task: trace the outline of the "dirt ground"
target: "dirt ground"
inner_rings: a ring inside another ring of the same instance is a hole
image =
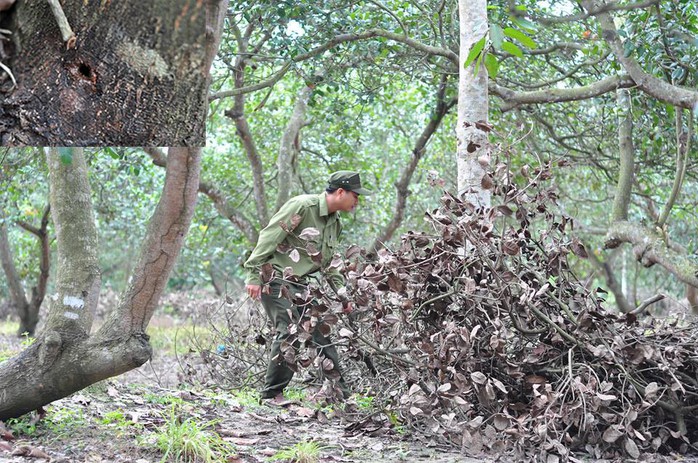
[[[183,388],[179,381],[179,362],[176,357],[160,353],[150,362],[138,369],[118,377],[97,384],[46,407],[43,417],[35,412],[3,425],[13,436],[2,438],[3,427],[0,421],[0,463],[49,461],[59,463],[147,462],[178,461],[172,457],[163,458],[163,452],[158,449],[155,441],[171,420],[191,420],[231,445],[224,455],[218,455],[214,461],[249,463],[285,461],[279,452],[292,448],[300,442],[315,442],[319,450],[318,459],[307,462],[392,462],[477,463],[490,462],[492,458],[472,458],[451,447],[398,430],[386,427],[383,420],[376,420],[375,426],[365,420],[359,425],[356,419],[360,412],[357,402],[351,399],[341,406],[314,403],[301,396],[282,405],[260,404],[254,391],[224,391],[213,387]],[[20,351],[22,340],[10,333],[0,333],[0,354]]]
[[[467,455],[452,446],[409,432],[399,426],[387,425],[382,410],[374,410],[375,421],[361,396],[354,396],[341,406],[321,404],[308,400],[302,391],[282,406],[260,403],[254,390],[224,390],[214,385],[193,387],[182,383],[182,356],[162,345],[155,349],[154,358],[139,369],[97,384],[46,407],[44,415],[39,416],[36,412],[0,425],[0,462],[78,462],[82,463],[131,462],[141,463],[187,461],[165,454],[157,442],[170,424],[194,423],[210,435],[219,436],[228,447],[211,461],[231,463],[257,463],[299,461],[283,458],[283,452],[298,447],[299,443],[313,443],[318,451],[317,457],[304,462],[376,463],[381,462],[485,463],[518,461],[509,455]],[[167,328],[189,318],[199,304],[192,300],[192,308],[187,301],[166,302],[162,306],[174,309],[175,315],[157,314],[150,326]],[[0,330],[0,361],[22,348],[22,341],[6,326]],[[637,461],[698,463],[698,459],[679,456],[646,455]],[[603,463],[581,455],[575,462]],[[13,436],[3,435],[4,428]],[[549,458],[545,463],[559,463]]]
[[[372,437],[371,433],[352,429],[343,418],[330,411],[310,407],[300,402],[293,402],[284,406],[270,406],[247,402],[242,406],[240,398],[230,393],[206,391],[201,392],[166,390],[151,386],[130,386],[113,381],[62,400],[48,407],[44,425],[39,420],[32,435],[19,435],[16,440],[10,442],[11,448],[0,454],[0,462],[52,461],[57,462],[136,462],[140,463],[161,461],[162,454],[139,442],[137,436],[146,437],[166,425],[174,405],[179,415],[191,417],[200,423],[215,423],[210,428],[234,446],[234,451],[219,460],[230,462],[272,462],[275,454],[302,441],[313,441],[320,444],[319,462],[379,462],[396,461],[449,463],[454,462],[481,462],[460,454],[452,449],[442,448],[420,440],[389,433]],[[107,418],[123,412],[123,418],[109,423]],[[33,452],[35,456],[23,455]]]

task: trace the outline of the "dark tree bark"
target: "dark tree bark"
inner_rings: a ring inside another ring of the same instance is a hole
[[[0,89],[5,97],[0,106],[0,133],[3,145],[68,146],[150,145],[157,146],[201,146],[205,144],[205,126],[207,82],[210,63],[207,52],[210,35],[206,33],[207,10],[222,2],[215,0],[155,0],[144,2],[137,0],[104,1],[100,0],[61,0],[62,8],[76,38],[74,45],[64,42],[49,4],[44,0],[18,0],[12,10],[5,26],[12,31],[13,43],[7,50],[11,59],[3,60],[11,69],[18,84],[15,88],[7,75]]]

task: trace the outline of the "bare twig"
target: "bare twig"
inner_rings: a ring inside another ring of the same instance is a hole
[[[0,68],[2,68],[10,77],[15,87],[16,85],[17,87],[17,83],[15,78],[11,70],[5,65],[1,62],[0,63]]]
[[[629,313],[635,315],[639,314],[645,310],[648,306],[656,302],[663,300],[667,296],[663,294],[657,294],[645,300],[636,308]]]
[[[71,49],[75,47],[76,41],[76,37],[58,0],[47,0],[56,19],[63,40],[66,44],[66,49]]]

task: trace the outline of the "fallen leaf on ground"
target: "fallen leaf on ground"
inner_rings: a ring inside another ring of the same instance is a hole
[[[12,452],[12,456],[24,456],[32,458],[40,458],[48,460],[52,458],[46,453],[41,449],[34,447],[25,445],[17,448]]]
[[[305,407],[298,407],[294,408],[294,410],[297,415],[302,417],[306,417],[309,418],[314,416],[315,415],[315,411],[309,408]]]
[[[228,437],[230,438],[225,438],[226,441],[231,442],[237,446],[252,446],[258,443],[261,440],[258,438],[242,438]]]

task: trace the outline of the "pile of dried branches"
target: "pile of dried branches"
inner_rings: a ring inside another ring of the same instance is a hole
[[[393,398],[402,420],[414,429],[447,437],[460,443],[469,453],[510,451],[522,458],[542,461],[569,460],[578,452],[598,458],[638,457],[642,452],[695,452],[698,434],[698,332],[695,326],[682,326],[650,319],[640,321],[633,315],[618,316],[603,309],[600,293],[589,291],[570,269],[569,256],[586,257],[584,246],[568,233],[574,222],[555,211],[555,190],[544,186],[551,175],[550,165],[532,172],[522,189],[509,180],[515,176],[502,164],[494,174],[493,200],[497,205],[482,212],[446,193],[440,209],[426,215],[435,233],[406,233],[398,249],[381,251],[373,263],[357,257],[357,249],[349,249],[345,271],[357,309],[338,330],[353,352],[373,357],[373,369],[379,369],[372,389],[386,398]],[[314,312],[319,324],[332,325],[337,315],[321,310]]]
[[[312,330],[334,331],[347,363],[345,375],[351,377],[356,390],[373,394],[393,424],[400,423],[412,430],[456,442],[469,454],[494,451],[524,460],[551,461],[575,461],[575,454],[601,458],[637,458],[642,452],[695,452],[698,429],[698,331],[695,327],[610,313],[603,308],[602,290],[590,291],[572,272],[569,260],[586,257],[586,249],[569,233],[574,221],[557,211],[555,189],[547,182],[552,176],[550,164],[538,169],[523,169],[515,175],[501,163],[488,179],[492,186],[493,208],[478,210],[446,192],[440,208],[426,215],[433,228],[433,233],[407,233],[396,250],[383,250],[373,257],[355,246],[333,264],[345,274],[348,286],[339,296],[320,285],[311,285],[305,293],[288,294],[304,311],[282,351],[291,368],[319,367],[329,379],[339,376],[310,343]],[[524,179],[520,188],[511,179]],[[348,310],[347,300],[353,301],[353,312]]]

